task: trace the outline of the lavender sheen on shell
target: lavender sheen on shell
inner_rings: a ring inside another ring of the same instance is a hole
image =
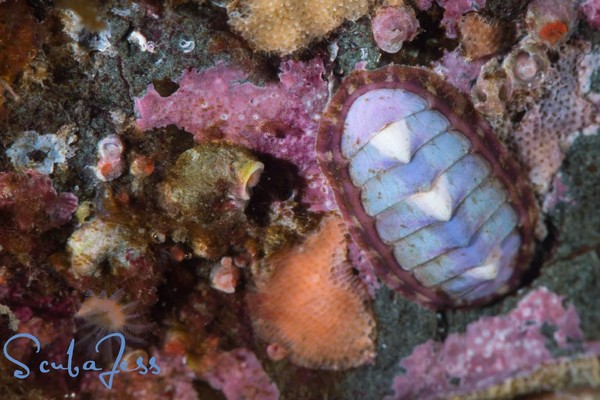
[[[498,160],[490,159],[490,152],[480,155],[481,135],[469,130],[469,122],[456,124],[457,118],[432,99],[431,90],[420,89],[420,94],[409,90],[419,86],[383,84],[376,88],[352,95],[357,89],[345,81],[346,91],[332,100],[328,113],[342,109],[339,115],[326,115],[319,133],[318,148],[322,165],[334,188],[340,207],[357,242],[375,241],[395,266],[384,266],[382,279],[389,284],[390,270],[410,286],[416,287],[415,299],[426,305],[438,306],[467,305],[509,291],[513,277],[524,268],[520,252],[524,239],[531,241],[529,232],[524,233],[523,228],[531,229],[531,206],[515,205],[515,188],[506,188],[508,180],[495,174],[498,169]],[[360,220],[371,222],[376,237],[370,237]],[[370,249],[371,258],[377,267],[381,262],[377,249]],[[428,75],[421,69],[395,67],[408,72],[417,71],[417,75]],[[356,193],[359,201],[346,201],[347,191]],[[332,130],[338,130],[339,143],[330,142]],[[342,166],[333,164],[330,152],[336,153]],[[452,88],[446,85],[441,92],[452,98]],[[351,181],[344,186],[335,182],[347,176]],[[369,72],[364,71],[361,78],[367,82]],[[363,214],[362,218],[352,218],[357,211]],[[526,192],[524,204],[532,201]],[[501,148],[496,140],[491,147]],[[523,251],[531,253],[529,244]]]

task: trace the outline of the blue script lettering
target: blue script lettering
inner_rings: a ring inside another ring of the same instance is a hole
[[[84,363],[82,368],[83,368],[84,371],[102,371],[102,368],[97,367],[94,361],[93,360],[89,360]]]
[[[19,367],[23,369],[23,371],[18,370],[13,373],[14,377],[18,379],[23,379],[27,378],[30,374],[30,370],[28,366],[11,356],[8,352],[8,345],[14,340],[21,338],[26,338],[31,340],[35,343],[36,347],[36,353],[39,353],[41,349],[41,345],[39,340],[34,336],[26,333],[22,333],[13,336],[7,340],[4,346],[3,351],[5,357],[11,362]]]
[[[132,369],[127,368],[128,362],[123,359],[126,346],[126,340],[123,334],[117,332],[106,335],[97,342],[95,348],[96,352],[100,353],[100,345],[105,342],[113,339],[119,341],[119,352],[110,370],[100,373],[99,378],[102,384],[109,389],[112,389],[114,378],[119,372],[132,372],[136,371],[141,375],[145,375],[150,372],[155,375],[160,374],[160,368],[157,364],[155,357],[150,357],[148,365],[145,365],[143,357],[138,357],[136,361],[136,366]],[[95,361],[91,360],[85,361],[81,367],[74,365],[73,361],[74,357],[75,340],[71,339],[69,346],[66,353],[67,357],[66,365],[63,363],[51,362],[48,360],[44,360],[39,363],[39,369],[40,373],[45,374],[50,373],[54,370],[62,370],[67,371],[68,375],[73,378],[77,377],[81,371],[103,371],[103,368],[97,367]],[[27,339],[33,342],[37,353],[41,352],[41,344],[38,338],[30,334],[24,333],[13,335],[8,339],[4,345],[3,350],[4,355],[7,360],[14,364],[17,368],[13,374],[15,378],[24,379],[31,375],[31,369],[26,364],[12,356],[9,352],[9,346],[15,339]]]
[[[40,363],[39,368],[40,372],[45,373],[49,373],[50,371],[51,370],[47,368],[48,364],[48,362],[49,361],[45,360]]]
[[[152,371],[153,369],[152,374],[156,375],[160,374],[161,371],[160,368],[156,362],[156,360],[154,356],[152,356],[149,361],[150,368]]]
[[[66,370],[71,377],[77,377],[79,374],[79,367],[72,365],[73,352],[74,348],[74,339],[71,340],[67,353],[68,358],[67,362],[67,366],[53,362],[50,364],[53,369],[58,370]],[[41,363],[40,365],[40,371],[41,369]]]
[[[120,339],[120,343],[119,352],[114,362],[113,367],[110,371],[104,372],[99,375],[100,380],[108,389],[112,389],[113,380],[114,376],[119,373],[119,366],[121,362],[125,349],[125,345],[126,345],[124,336],[120,333],[113,333],[104,337],[98,341],[95,348],[96,352],[99,352],[99,345],[106,340],[114,337]],[[106,380],[106,375],[109,375],[108,382]]]
[[[137,358],[136,363],[139,366],[135,369],[137,370],[141,368],[142,368],[142,371],[137,372],[142,375],[146,375],[148,371],[148,368],[144,365],[142,356]]]

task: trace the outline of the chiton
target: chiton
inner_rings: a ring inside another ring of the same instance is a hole
[[[491,128],[473,107],[468,98],[437,75],[422,68],[390,66],[376,71],[355,71],[343,81],[321,118],[317,142],[319,163],[334,191],[337,203],[353,238],[365,253],[383,282],[407,297],[434,309],[481,305],[516,288],[531,261],[535,246],[533,231],[537,213],[533,194],[520,167],[495,136]]]

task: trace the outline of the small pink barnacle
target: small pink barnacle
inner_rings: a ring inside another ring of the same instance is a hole
[[[123,158],[123,154],[125,147],[123,142],[119,136],[113,134],[104,138],[99,142],[97,147],[98,161],[95,170],[97,178],[104,182],[111,181],[121,176],[125,169],[125,163]]]
[[[272,343],[267,346],[267,347],[266,351],[267,355],[270,359],[274,361],[278,361],[283,359],[286,358],[289,353],[287,349],[283,346],[277,343]]]
[[[402,47],[404,42],[408,42],[414,39],[419,32],[419,24],[414,11],[411,7],[402,5],[398,7],[382,7],[377,10],[372,22],[372,29],[375,41],[382,50],[388,53],[397,53]]]
[[[233,259],[230,257],[224,257],[219,264],[213,267],[210,276],[210,285],[214,288],[225,293],[234,293],[240,278],[240,272],[238,268],[233,265]]]
[[[130,166],[130,174],[139,179],[143,179],[149,176],[154,172],[155,166],[154,161],[152,158],[141,155],[137,155],[133,160]]]

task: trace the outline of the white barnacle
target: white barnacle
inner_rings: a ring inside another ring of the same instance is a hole
[[[132,31],[128,37],[129,42],[138,46],[142,52],[146,52],[155,53],[155,45],[152,41],[148,41],[142,33],[138,31]]]
[[[189,40],[181,39],[178,44],[183,53],[189,53],[193,51],[195,47],[195,43],[193,40]]]

